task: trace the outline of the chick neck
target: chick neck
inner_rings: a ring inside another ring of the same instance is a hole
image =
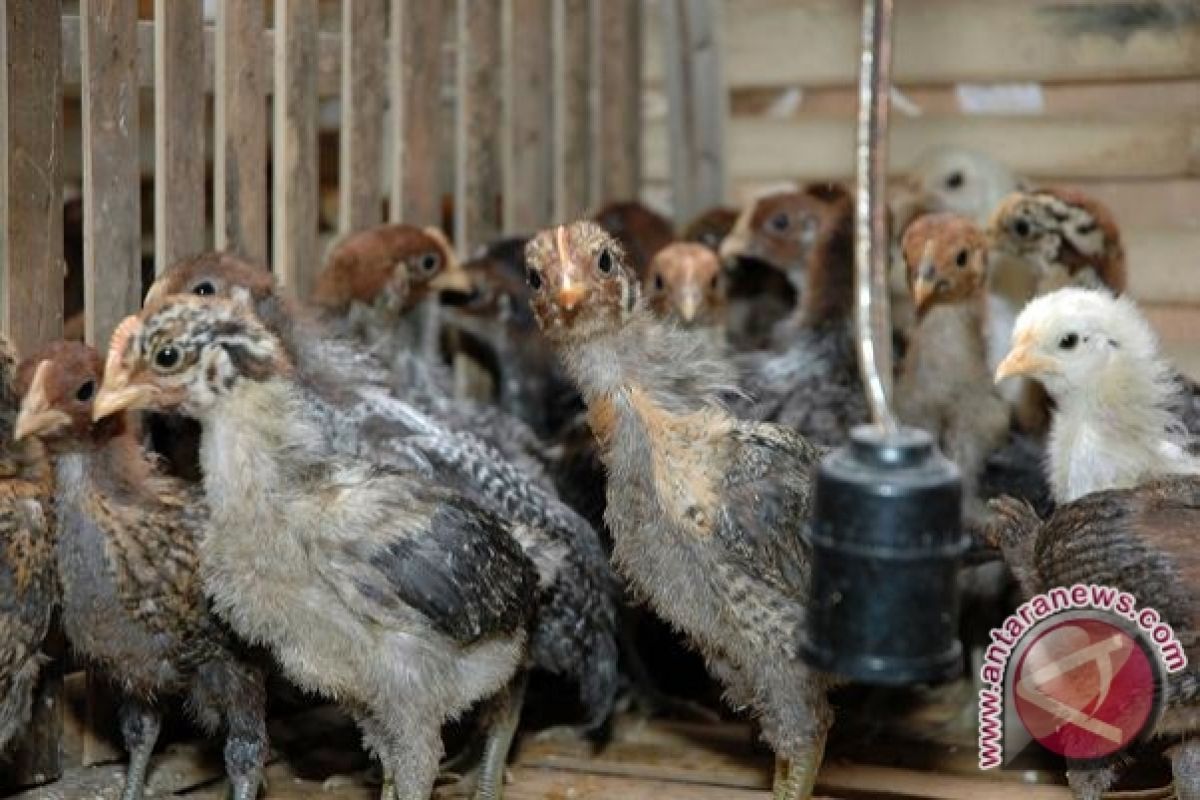
[[[797,308],[796,322],[801,326],[818,327],[842,323],[849,319],[854,300],[854,265],[853,234],[850,218],[845,218],[833,229],[823,235],[811,254],[801,294],[801,301]]]
[[[140,442],[140,427],[134,423],[132,414],[121,412],[92,425],[86,435],[75,438],[66,443],[52,446],[60,495],[69,499],[81,492],[91,490],[143,500],[154,497],[161,481],[166,480],[159,472],[156,456],[143,448]]]
[[[935,304],[919,316],[911,334],[910,353],[906,360],[912,368],[923,361],[941,375],[951,375],[955,380],[953,384],[990,387],[992,383],[987,360],[987,329],[988,321],[986,293],[981,289],[958,301]]]
[[[1104,370],[1085,388],[1063,391],[1051,382],[1047,386],[1057,405],[1051,424],[1048,457],[1051,486],[1056,502],[1067,502],[1094,491],[1133,486],[1153,476],[1175,473],[1200,474],[1200,460],[1187,455],[1186,434],[1171,409],[1177,390],[1170,367],[1157,358],[1142,360],[1114,353]]]
[[[719,406],[721,396],[730,392],[736,384],[732,369],[707,336],[680,328],[674,323],[658,320],[640,300],[627,320],[582,341],[566,341],[559,347],[565,367],[578,386],[587,406],[631,389],[636,389],[648,396],[657,406],[670,413],[683,414]]]

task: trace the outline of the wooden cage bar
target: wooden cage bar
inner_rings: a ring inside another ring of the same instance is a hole
[[[501,114],[500,47],[500,7],[496,0],[457,0],[457,116],[455,130],[455,214],[454,231],[457,247],[461,253],[470,253],[479,245],[496,238],[501,230],[498,198],[502,175],[499,131]]]
[[[592,206],[591,169],[579,166],[591,164],[592,122],[590,90],[591,70],[591,38],[589,34],[590,11],[589,0],[553,0],[554,142],[554,216],[558,221],[576,218],[586,213]]]
[[[346,233],[378,224],[382,221],[382,186],[380,166],[383,162],[383,117],[387,95],[388,60],[387,51],[387,0],[345,0],[342,9],[342,75],[339,171],[339,232]]]
[[[503,228],[507,234],[524,234],[553,217],[553,181],[554,155],[552,145],[554,114],[552,88],[553,60],[552,56],[553,0],[505,0],[503,7],[502,51],[504,64],[503,181]]]
[[[441,137],[442,47],[445,18],[444,4],[423,2],[419,0],[392,0],[391,107],[396,135],[392,152],[390,203],[390,220],[422,225],[440,225],[442,221],[441,200],[443,181],[440,144]]]

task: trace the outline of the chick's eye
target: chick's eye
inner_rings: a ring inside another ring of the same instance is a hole
[[[597,267],[601,273],[608,274],[612,272],[613,266],[613,258],[610,250],[606,247],[601,250],[597,259]]]
[[[713,276],[710,281],[710,288],[715,291],[719,285],[719,276]]]
[[[1028,221],[1024,219],[1019,219],[1014,222],[1013,229],[1014,233],[1019,237],[1024,238],[1028,237],[1031,233],[1031,227]]]
[[[532,268],[528,270],[527,279],[529,286],[535,291],[539,290],[542,286],[543,282],[542,277],[539,271]]]
[[[960,268],[964,268],[967,264],[969,255],[966,249],[959,251],[955,259],[955,263]]]
[[[166,345],[156,350],[153,356],[153,364],[158,368],[162,370],[169,370],[177,366],[180,361],[180,352],[174,345]]]
[[[662,277],[659,273],[654,276],[654,287],[656,291],[662,291],[664,288],[664,282]]]
[[[768,225],[773,231],[781,233],[786,232],[790,225],[790,219],[786,213],[781,212],[772,216],[768,221]]]
[[[194,286],[192,291],[194,295],[205,296],[210,296],[215,294],[215,286],[209,281],[202,281]]]
[[[1067,333],[1059,340],[1059,347],[1064,350],[1070,350],[1075,348],[1078,343],[1079,339],[1078,335],[1074,333]]]
[[[961,171],[954,171],[946,178],[946,187],[953,190],[961,188],[965,181],[965,177]]]
[[[89,379],[78,388],[75,396],[77,401],[84,402],[90,401],[94,395],[95,389],[95,384],[94,380]]]
[[[436,254],[430,253],[421,257],[419,264],[421,269],[427,273],[432,272],[437,269],[440,263],[439,257]]]

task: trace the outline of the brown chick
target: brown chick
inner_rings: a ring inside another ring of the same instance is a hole
[[[1005,254],[1021,258],[1029,264],[1037,276],[1036,294],[1041,295],[1069,285],[1087,288],[1106,288],[1116,294],[1122,293],[1126,285],[1125,257],[1119,230],[1111,212],[1098,201],[1080,192],[1066,189],[1045,189],[1034,191],[1019,191],[1007,196],[993,212],[988,229],[992,247]]]
[[[1004,443],[1009,426],[1009,408],[991,380],[987,357],[987,245],[985,236],[969,218],[947,213],[921,216],[908,227],[901,242],[917,318],[896,389],[897,412],[904,422],[931,431],[946,454],[958,465],[962,473],[964,506],[969,518],[982,514],[977,483],[989,453]]]
[[[617,240],[586,220],[539,233],[526,249],[535,316],[581,391],[608,475],[606,520],[614,538],[614,564],[639,594],[699,650],[735,705],[752,708],[778,758],[775,798],[790,800],[810,797],[832,715],[825,695],[830,679],[807,668],[798,652],[810,566],[808,550],[796,532],[810,515],[810,475],[821,454],[804,439],[782,426],[737,421],[718,402],[733,375],[705,337],[658,320],[647,307]]]
[[[93,424],[92,411],[103,368],[97,352],[80,342],[51,344],[22,363],[19,377],[25,395],[16,426],[17,439],[37,436],[52,454],[57,473],[57,562],[62,591],[62,622],[74,651],[101,668],[125,697],[120,712],[121,729],[131,757],[123,797],[132,800],[142,795],[147,766],[161,726],[160,698],[180,694],[193,718],[208,732],[224,729],[226,766],[236,800],[253,800],[267,752],[264,676],[243,658],[240,647],[209,614],[199,574],[199,547],[209,515],[200,489],[160,475],[152,458],[140,448],[137,429],[123,413]]]
[[[1133,488],[1099,491],[1062,505],[1044,523],[1026,503],[1009,498],[992,501],[988,539],[1000,548],[1028,598],[1056,587],[1097,584],[1133,594],[1139,608],[1154,609],[1171,627],[1187,656],[1188,667],[1167,676],[1161,715],[1150,736],[1177,743],[1171,751],[1177,797],[1191,800],[1200,796],[1200,684],[1196,668],[1200,650],[1200,477],[1173,476],[1154,479]],[[1068,762],[1068,779],[1075,796],[1081,800],[1098,800],[1117,778],[1119,763],[1114,759],[1106,764]]]
[[[715,252],[719,250],[721,243],[733,228],[739,215],[739,211],[733,208],[715,207],[701,214],[685,226],[682,238],[686,241],[699,243],[711,249]]]
[[[653,259],[644,279],[644,288],[651,309],[663,319],[672,319],[685,326],[712,331],[717,342],[723,341],[726,305],[725,282],[720,262],[714,251],[702,245],[689,242],[678,242],[663,248]]]
[[[8,746],[24,727],[31,717],[33,697],[41,666],[46,660],[41,651],[58,598],[54,561],[53,486],[52,473],[37,443],[17,443],[12,439],[19,401],[15,383],[16,364],[15,351],[6,339],[0,335],[0,764]]]
[[[611,203],[603,207],[593,215],[592,219],[620,242],[628,255],[630,265],[639,275],[643,275],[657,252],[676,239],[674,227],[668,219],[639,201],[630,200]]]

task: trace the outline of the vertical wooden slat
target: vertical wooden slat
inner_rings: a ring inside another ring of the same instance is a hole
[[[597,15],[595,30],[596,110],[592,205],[637,197],[640,183],[641,85],[641,3],[637,0],[609,0],[593,4]]]
[[[590,90],[591,56],[589,0],[554,0],[553,26],[554,92],[554,173],[554,217],[561,221],[575,219],[587,213],[591,204],[591,113]]]
[[[552,0],[506,0],[504,7],[503,34],[504,87],[503,200],[503,227],[507,233],[529,233],[550,222],[553,215],[553,127]]]
[[[38,345],[61,335],[63,318],[63,210],[61,194],[62,133],[61,12],[60,0],[5,0],[0,27],[0,64],[5,72],[0,82],[0,235],[0,314],[5,332],[21,352],[28,353]],[[46,646],[61,659],[45,667],[35,699],[33,719],[5,769],[5,782],[16,786],[55,780],[63,773],[61,744],[64,714],[61,661],[62,647]]]
[[[392,221],[423,225],[441,225],[441,206],[442,184],[440,140],[441,136],[442,45],[445,10],[443,3],[424,0],[392,0],[391,101],[395,132],[391,174],[389,216]]]
[[[470,253],[479,245],[497,237],[500,230],[498,194],[501,184],[500,145],[501,88],[500,75],[500,8],[496,0],[457,0],[457,97],[455,180],[455,237],[460,253]]]
[[[61,334],[63,315],[63,223],[60,173],[62,158],[61,43],[60,0],[7,0],[3,8],[2,59],[5,71],[0,108],[4,116],[0,129],[0,157],[3,171],[0,183],[0,218],[5,226],[0,242],[0,304],[4,329],[22,353]]]
[[[386,96],[386,39],[387,11],[386,0],[343,0],[342,49],[342,125],[340,135],[339,177],[340,193],[339,229],[342,234],[379,224],[381,220],[381,166],[383,159],[383,115]]]
[[[265,82],[262,43],[264,4],[259,0],[218,0],[216,33],[215,122],[215,185],[214,222],[216,247],[232,250],[257,263],[267,263],[267,131]]]
[[[320,265],[317,258],[318,203],[319,195],[317,125],[318,0],[288,0],[275,3],[274,129],[273,188],[274,205],[272,262],[279,281],[297,297],[306,298]]]
[[[724,156],[724,129],[727,115],[728,99],[721,68],[719,46],[719,9],[715,0],[662,0],[663,54],[668,102],[673,203],[676,221],[683,224],[700,212],[723,202],[725,191]]]
[[[84,0],[81,8],[83,182],[85,337],[87,342],[103,350],[115,325],[141,303],[141,240],[138,89],[136,78],[137,31],[137,7],[125,0]]]
[[[155,112],[154,128],[155,144],[154,218],[155,222],[155,271],[159,274],[176,261],[205,249],[205,124],[205,98],[203,82],[197,79],[204,66],[203,9],[202,0],[155,0],[154,16]]]

